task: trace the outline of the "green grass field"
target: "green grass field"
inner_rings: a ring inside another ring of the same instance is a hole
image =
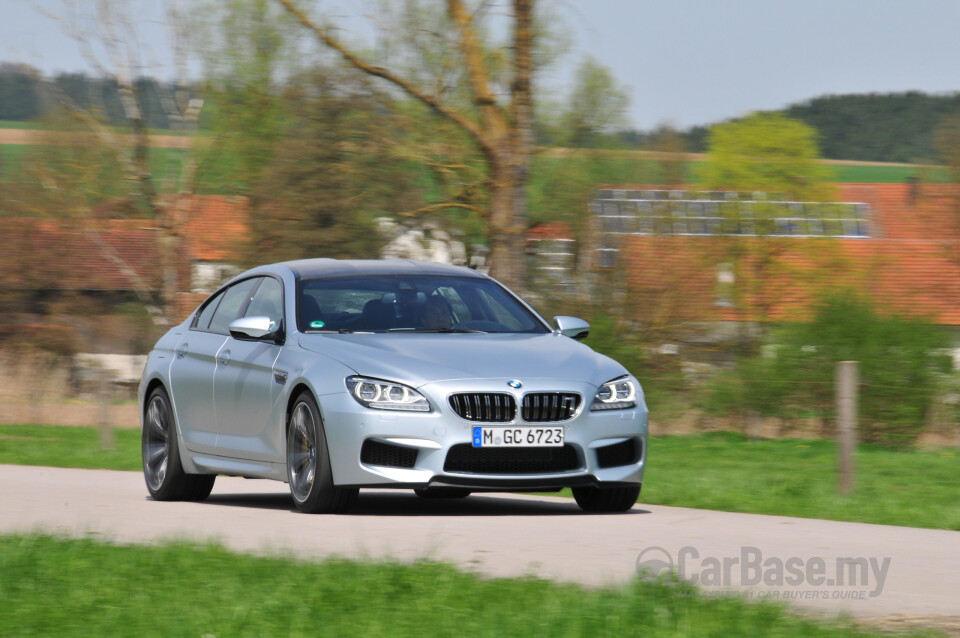
[[[58,467],[141,471],[140,450],[140,429],[114,429],[115,450],[101,450],[98,428],[61,426],[0,426],[0,463],[26,465],[46,465]]]
[[[833,441],[784,439],[752,441],[735,433],[710,433],[700,435],[659,437],[651,440],[646,475],[641,501],[647,503],[739,512],[771,514],[895,525],[960,530],[960,450],[953,449],[901,451],[863,444],[858,447],[856,489],[848,496],[836,494],[835,445]]]
[[[538,193],[546,190],[569,189],[574,184],[584,183],[591,187],[598,184],[660,184],[659,170],[656,163],[649,159],[617,156],[596,151],[568,157],[535,157],[530,187],[532,208],[536,209]],[[889,165],[830,164],[833,182],[892,183],[903,183],[909,178],[919,176],[918,167]],[[198,157],[197,192],[220,194],[234,194],[238,185],[232,181],[231,172],[235,163],[234,158],[210,151]],[[154,148],[151,152],[155,178],[160,182],[184,161],[187,152],[182,149]],[[27,145],[0,145],[0,181],[9,179],[31,147]],[[935,182],[946,182],[947,176],[942,170],[928,170],[923,179]],[[687,179],[689,183],[697,183],[700,161],[688,164]]]
[[[933,451],[897,451],[871,445],[860,445],[857,458],[857,487],[851,495],[839,496],[835,489],[835,447],[832,441],[786,439],[751,441],[735,433],[710,433],[697,435],[659,437],[651,439],[644,487],[640,499],[642,503],[753,513],[956,530],[960,530],[960,451],[948,449]],[[0,463],[140,471],[139,430],[116,430],[116,449],[101,452],[97,428],[42,426],[0,426]]]
[[[28,147],[21,145],[0,145],[0,183],[15,172],[15,170]]]
[[[14,121],[0,120],[0,129],[20,129],[39,130],[44,128],[44,124],[40,122],[26,121]]]
[[[847,624],[820,622],[788,613],[783,607],[733,598],[702,598],[689,586],[636,580],[623,588],[588,589],[531,578],[488,580],[437,563],[369,563],[335,560],[313,563],[299,560],[235,555],[215,546],[175,544],[147,547],[116,547],[89,540],[65,540],[42,536],[0,536],[0,634],[6,637],[43,635],[74,636],[423,636],[876,636]]]

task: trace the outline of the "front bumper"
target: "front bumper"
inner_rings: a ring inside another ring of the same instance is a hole
[[[585,485],[636,485],[642,483],[647,451],[647,410],[641,394],[634,409],[593,412],[589,408],[597,388],[591,384],[543,379],[524,380],[522,391],[508,388],[504,379],[436,382],[417,388],[431,403],[431,413],[398,412],[366,409],[345,392],[319,397],[335,484],[344,486],[391,487],[457,486],[478,490],[546,490]],[[582,396],[582,405],[572,419],[556,423],[525,423],[520,414],[510,423],[480,423],[466,420],[455,414],[446,399],[455,392],[510,392],[520,405],[523,394],[535,392],[576,392]],[[565,448],[472,448],[472,430],[477,425],[492,427],[527,426],[563,426]]]

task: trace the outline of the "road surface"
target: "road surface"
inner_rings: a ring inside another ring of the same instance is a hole
[[[168,539],[214,540],[235,551],[317,558],[332,556],[410,561],[423,558],[446,561],[491,577],[530,575],[591,586],[620,584],[635,576],[638,562],[653,569],[662,564],[682,569],[684,577],[697,579],[705,596],[728,595],[786,600],[800,609],[870,618],[902,614],[922,616],[960,616],[960,532],[721,512],[639,504],[622,515],[583,515],[570,498],[510,495],[477,495],[455,501],[423,500],[406,491],[362,491],[357,510],[349,516],[314,516],[295,513],[285,483],[219,477],[211,497],[203,503],[160,503],[149,499],[140,473],[0,465],[0,533],[42,531],[75,536],[93,534],[118,543],[146,543]]]

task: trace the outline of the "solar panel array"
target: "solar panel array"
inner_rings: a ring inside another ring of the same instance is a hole
[[[870,207],[864,203],[834,202],[800,202],[778,199],[767,193],[723,191],[631,190],[599,189],[590,205],[591,212],[598,221],[600,232],[618,234],[785,236],[817,236],[865,238],[870,236]]]
[[[819,237],[865,238],[871,237],[870,205],[854,202],[806,202],[790,201],[774,193],[733,191],[701,191],[646,189],[598,189],[590,206],[591,213],[597,221],[601,238],[597,248],[600,266],[612,266],[618,251],[614,237],[622,235],[722,236]]]

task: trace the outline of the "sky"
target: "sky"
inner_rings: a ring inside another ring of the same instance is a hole
[[[588,54],[609,68],[630,97],[629,119],[635,128],[649,129],[665,122],[680,128],[737,117],[756,110],[775,109],[826,94],[885,92],[915,90],[937,93],[960,91],[960,0],[540,0],[551,3],[571,33],[573,44],[546,81],[558,95],[568,86],[578,63]],[[48,13],[64,14],[64,5],[92,5],[94,0],[0,0],[5,20],[0,21],[0,62],[26,62],[49,74],[66,71],[91,71],[75,42]],[[162,0],[132,0],[138,7],[142,41],[148,44],[151,60],[170,60]],[[343,0],[319,0],[319,5],[336,15],[348,15],[370,8],[370,2]]]

